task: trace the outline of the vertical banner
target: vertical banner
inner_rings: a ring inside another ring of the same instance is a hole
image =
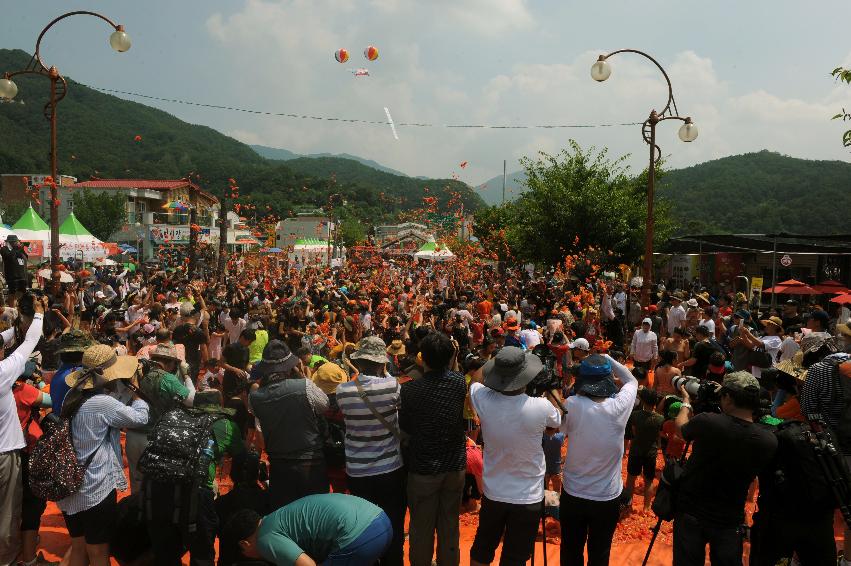
[[[759,305],[762,303],[762,293],[764,282],[763,277],[753,277],[751,280],[751,297],[749,297],[749,300],[753,300],[753,293],[755,290],[758,294],[757,295],[758,298],[756,304]]]

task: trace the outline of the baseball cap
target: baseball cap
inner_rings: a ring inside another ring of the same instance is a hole
[[[586,338],[578,338],[577,340],[573,341],[571,345],[571,349],[577,349],[585,351],[590,351],[590,345]]]
[[[749,311],[742,309],[738,309],[740,310],[735,311],[734,315],[732,316],[740,318],[744,320],[750,320],[750,315]]]
[[[810,317],[818,321],[825,327],[829,324],[830,318],[829,314],[826,311],[818,309],[820,310],[815,310],[810,313]]]

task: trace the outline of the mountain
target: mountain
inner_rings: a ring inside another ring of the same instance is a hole
[[[478,186],[478,193],[487,205],[499,205],[502,201],[503,176],[499,175]],[[519,197],[525,189],[523,183],[525,180],[525,172],[521,171],[506,174],[505,193],[505,197],[506,201],[512,201]]]
[[[763,233],[782,232],[811,234],[830,233],[848,233],[847,212],[851,206],[851,192],[848,181],[851,177],[851,164],[840,161],[822,161],[801,159],[763,150],[758,152],[726,157],[685,168],[666,171],[657,184],[657,197],[674,201],[672,213],[680,227],[679,234],[718,233]],[[502,176],[497,176],[480,186],[478,193],[488,205],[501,203]],[[506,200],[515,200],[523,191],[524,172],[518,171],[507,175]],[[814,221],[813,212],[818,209],[818,220]],[[830,203],[830,206],[815,206],[820,203]]]
[[[274,160],[288,161],[304,157],[307,158],[323,158],[330,157],[356,161],[368,167],[398,176],[408,176],[403,173],[388,167],[382,165],[374,161],[356,156],[346,153],[336,154],[326,153],[308,154],[304,155],[295,153],[285,149],[273,148],[260,145],[250,145],[250,147],[263,157]]]
[[[275,148],[259,145],[248,145],[258,154],[267,159],[273,160],[286,161],[298,158],[302,156],[285,149]]]
[[[253,202],[259,210],[284,216],[297,207],[327,205],[329,193],[340,193],[347,203],[347,213],[370,223],[392,221],[399,211],[421,207],[424,196],[437,196],[439,207],[448,203],[458,192],[467,210],[475,210],[484,204],[479,196],[466,184],[450,179],[415,180],[403,175],[380,171],[349,159],[297,157],[288,161],[272,160],[259,155],[256,150],[207,126],[189,124],[164,111],[102,93],[67,78],[68,93],[58,106],[58,156],[60,173],[86,179],[94,176],[102,178],[181,178],[191,173],[198,175],[201,187],[219,195],[227,188],[227,178],[235,178],[241,187],[241,202]],[[0,104],[0,131],[5,142],[0,144],[0,173],[45,173],[49,171],[49,125],[41,112],[49,94],[42,76],[21,75],[14,78],[20,90],[14,102]],[[31,56],[20,50],[0,50],[0,71],[25,68]]]
[[[674,201],[673,212],[683,234],[712,233],[762,233],[783,232],[809,234],[849,233],[847,212],[851,207],[851,191],[849,187],[851,164],[840,161],[820,161],[795,158],[764,150],[759,152],[727,157],[668,172],[660,181],[658,196]]]

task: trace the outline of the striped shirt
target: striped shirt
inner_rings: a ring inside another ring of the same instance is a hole
[[[113,490],[127,490],[127,482],[124,474],[120,441],[120,428],[133,428],[146,424],[148,420],[148,404],[137,398],[130,407],[105,394],[97,394],[85,401],[72,419],[71,431],[76,454],[78,460],[82,465],[92,456],[79,491],[57,502],[58,507],[64,514],[73,515],[96,506]]]
[[[376,418],[361,398],[354,381],[340,384],[336,390],[336,400],[344,418],[346,429],[345,444],[347,474],[354,477],[372,476],[391,472],[403,467],[399,443],[387,427]],[[370,403],[385,419],[391,426],[398,430],[398,411],[400,400],[400,386],[395,378],[381,378],[362,375],[357,376]]]
[[[800,402],[803,415],[808,419],[816,419],[823,420],[829,426],[835,429],[840,419],[845,406],[840,383],[838,377],[837,364],[851,359],[846,353],[835,353],[826,357],[820,362],[809,367],[800,397]]]

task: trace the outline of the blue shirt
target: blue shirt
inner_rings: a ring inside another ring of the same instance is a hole
[[[52,404],[52,410],[54,414],[59,415],[65,398],[70,388],[65,381],[65,377],[72,372],[82,367],[81,365],[76,365],[63,363],[55,373],[50,384],[50,393]]]
[[[543,449],[547,468],[556,467],[560,466],[562,463],[562,445],[563,447],[565,437],[563,433],[558,432],[550,436],[544,433],[543,442]]]

